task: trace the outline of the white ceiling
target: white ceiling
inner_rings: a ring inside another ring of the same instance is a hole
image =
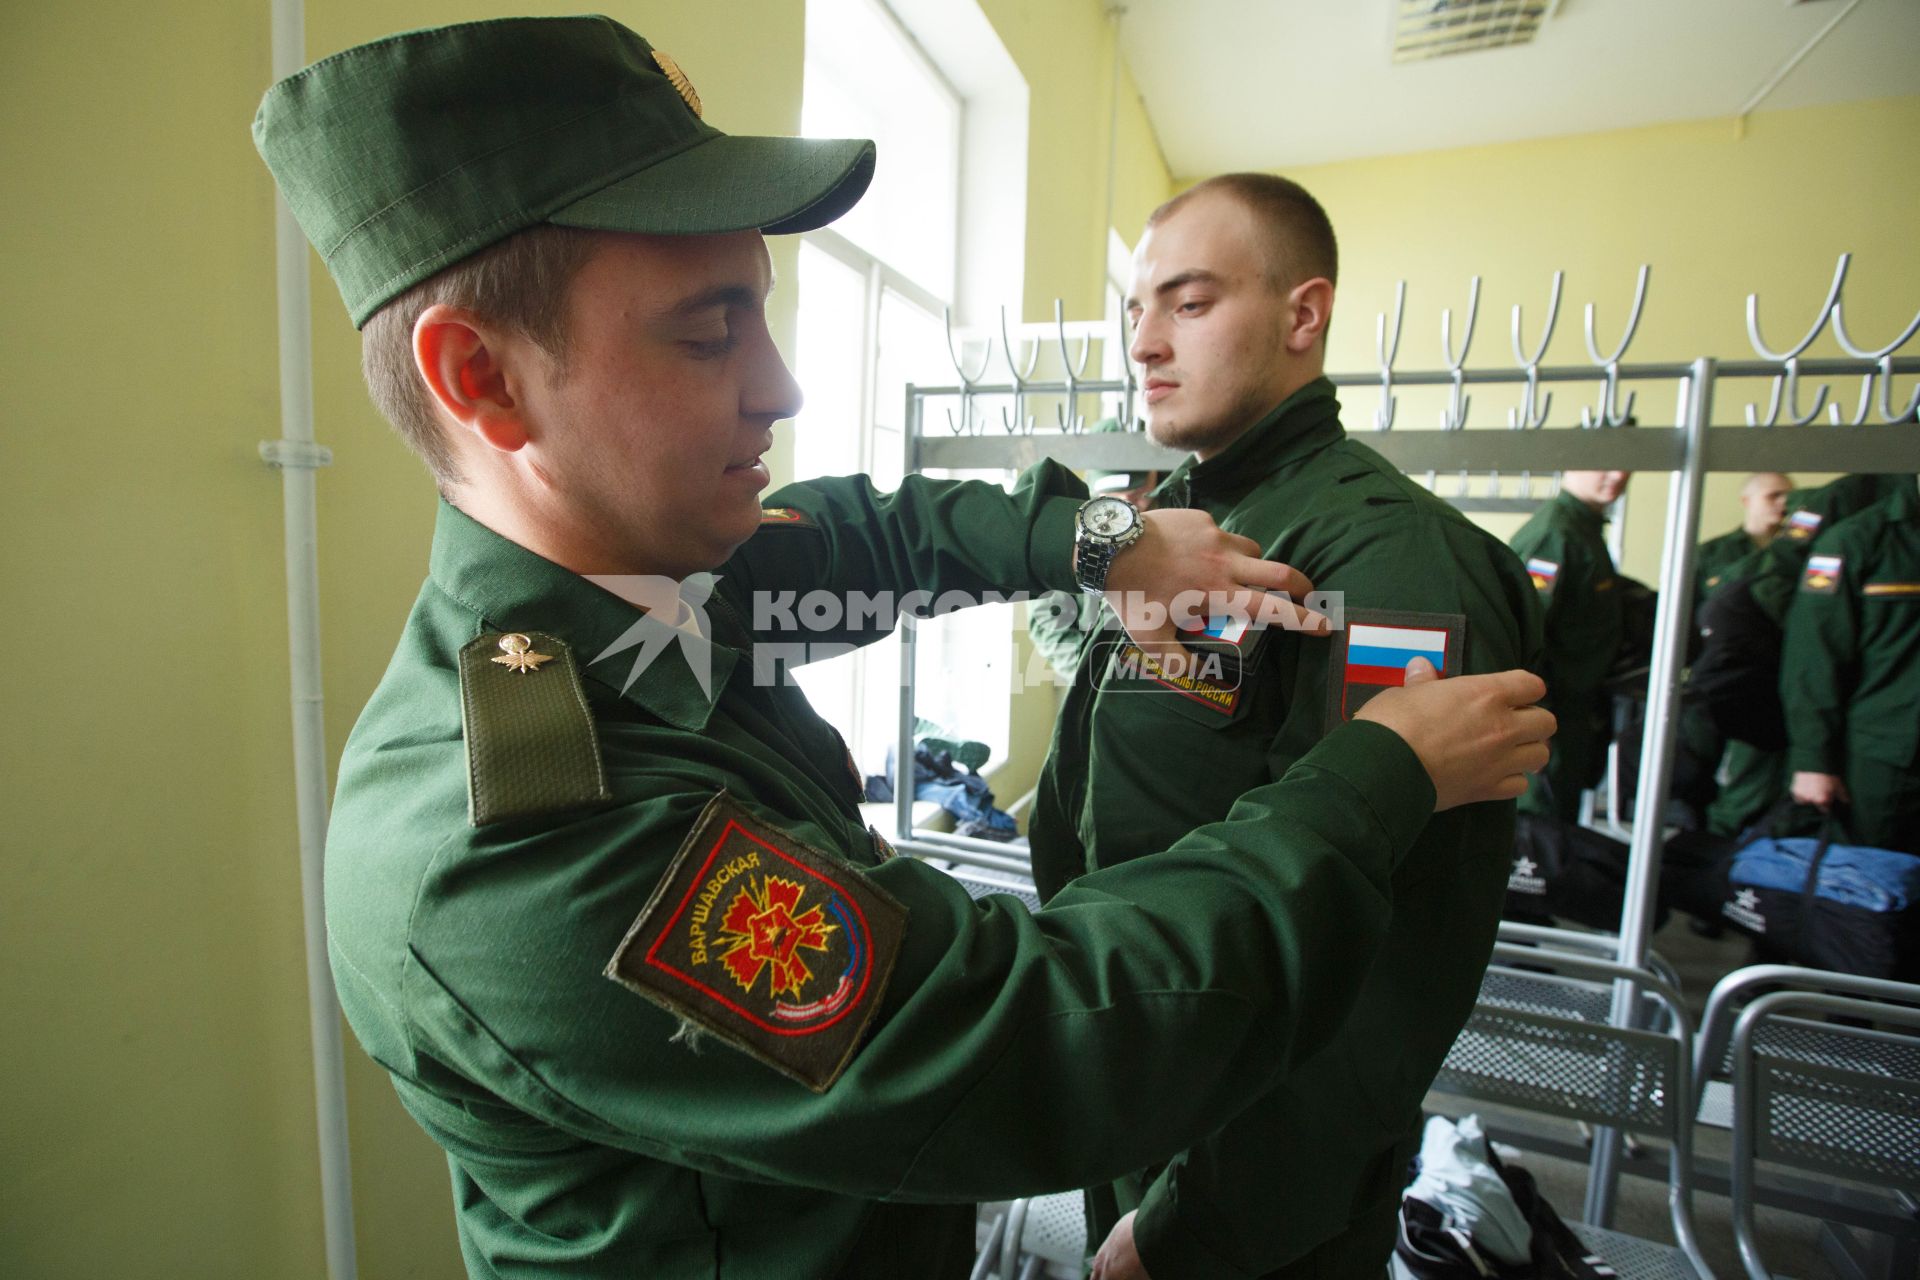
[[[1173,174],[1181,178],[1736,115],[1752,96],[1848,3],[1840,0],[1563,0],[1531,44],[1393,65],[1389,31],[1399,0],[1123,0],[1123,48]],[[1920,92],[1920,0],[1862,0],[1758,107],[1762,111]]]

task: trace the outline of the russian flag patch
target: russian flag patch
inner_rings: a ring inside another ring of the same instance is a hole
[[[1558,563],[1530,557],[1526,562],[1526,567],[1533,585],[1537,591],[1551,593],[1560,568]]]
[[[1347,609],[1345,630],[1333,638],[1328,727],[1351,719],[1354,713],[1381,690],[1404,685],[1408,667],[1415,658],[1427,659],[1443,677],[1458,673],[1462,664],[1465,627],[1465,616],[1380,610]]]
[[[1815,555],[1808,560],[1801,585],[1803,591],[1818,594],[1833,594],[1837,592],[1843,567],[1843,557],[1827,555]]]
[[[1818,531],[1822,523],[1822,516],[1818,513],[1804,509],[1799,509],[1790,514],[1785,522],[1783,533],[1790,538],[1803,541],[1812,538]]]

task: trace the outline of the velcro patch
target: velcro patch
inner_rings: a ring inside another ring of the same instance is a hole
[[[846,1067],[881,1000],[905,934],[907,909],[847,863],[804,845],[789,834],[757,821],[723,791],[707,807],[604,971],[615,980],[818,1092],[824,1092]]]
[[[1558,563],[1536,558],[1528,558],[1526,565],[1532,584],[1537,591],[1550,594],[1554,587],[1560,567]]]
[[[1802,591],[1814,594],[1835,594],[1838,590],[1843,567],[1843,559],[1837,556],[1822,555],[1811,557],[1807,562],[1801,584]]]
[[[1334,634],[1331,651],[1327,724],[1329,729],[1352,719],[1354,714],[1383,689],[1404,686],[1407,666],[1416,658],[1426,658],[1443,677],[1460,673],[1463,664],[1466,623],[1464,615],[1348,608],[1345,629]]]
[[[1815,536],[1820,528],[1823,518],[1820,514],[1809,510],[1801,509],[1795,511],[1788,516],[1782,528],[1783,536],[1796,541],[1805,541]]]
[[[803,512],[796,509],[783,507],[771,507],[762,509],[760,527],[775,526],[788,526],[812,529],[819,528],[814,520]]]
[[[1866,584],[1862,589],[1863,595],[1870,597],[1895,597],[1920,598],[1920,582],[1877,582]]]

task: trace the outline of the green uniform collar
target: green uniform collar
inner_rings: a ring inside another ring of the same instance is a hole
[[[1585,502],[1563,489],[1556,495],[1555,500],[1562,507],[1566,517],[1582,524],[1596,533],[1602,531],[1609,520],[1604,511],[1595,509]]]
[[[486,630],[547,632],[565,639],[572,647],[586,677],[608,687],[673,726],[690,731],[702,730],[739,655],[725,640],[729,632],[717,631],[721,644],[690,637],[561,566],[503,537],[443,500],[439,503],[428,574],[436,586],[480,617]],[[712,601],[708,617],[716,624],[732,622],[723,605]],[[705,690],[689,662],[708,661],[710,674]],[[635,673],[635,661],[644,649],[653,649],[651,660]]]
[[[1220,453],[1205,461],[1188,457],[1155,492],[1155,500],[1168,499],[1181,503],[1237,502],[1271,474],[1338,441],[1342,436],[1334,385],[1324,377],[1313,380],[1288,397]]]

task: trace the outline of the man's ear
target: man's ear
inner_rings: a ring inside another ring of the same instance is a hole
[[[508,369],[525,345],[513,341],[497,326],[488,324],[464,309],[437,303],[423,311],[412,331],[412,349],[416,368],[442,413],[493,449],[511,453],[523,448],[531,436],[525,414],[525,406],[516,393],[520,369]]]
[[[1287,349],[1296,353],[1306,353],[1322,340],[1330,320],[1334,291],[1332,283],[1324,277],[1314,277],[1299,284],[1289,291],[1288,301],[1293,313],[1285,336]]]

